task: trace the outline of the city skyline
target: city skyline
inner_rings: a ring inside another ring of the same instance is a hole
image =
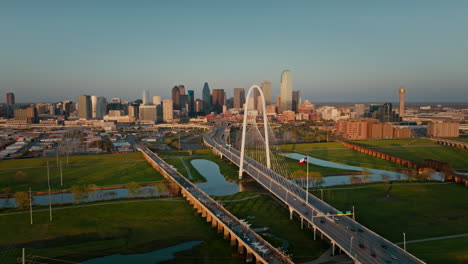
[[[122,3],[113,3],[113,7],[84,1],[77,3],[64,3],[57,1],[41,1],[41,4],[6,3],[0,11],[0,18],[4,41],[0,50],[0,95],[14,91],[19,102],[72,100],[82,94],[93,94],[107,98],[118,97],[128,100],[135,99],[145,89],[164,98],[170,98],[169,89],[180,83],[194,91],[197,99],[205,82],[209,83],[211,89],[224,89],[230,98],[235,87],[247,88],[266,79],[272,83],[272,94],[279,94],[281,70],[290,69],[294,74],[294,90],[300,90],[302,97],[315,102],[396,101],[394,90],[401,86],[409,87],[407,99],[414,102],[455,102],[468,100],[467,53],[468,39],[463,32],[468,19],[465,15],[468,3],[461,1],[442,3],[434,1],[415,2],[393,1],[389,3],[362,2],[358,3],[326,3],[300,2],[285,8],[281,2],[231,3],[201,2],[196,5],[189,2],[169,3],[141,2],[137,7]],[[178,14],[178,19],[172,19],[172,14]],[[248,39],[259,42],[253,45]]]

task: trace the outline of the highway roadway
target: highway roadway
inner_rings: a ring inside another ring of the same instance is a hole
[[[221,221],[225,224],[241,239],[269,263],[277,264],[284,263],[290,264],[292,261],[277,249],[272,246],[260,236],[251,229],[249,228],[249,224],[239,220],[216,201],[214,200],[195,185],[179,173],[171,166],[158,156],[148,149],[140,145],[134,144],[136,148],[143,152],[161,167],[165,171],[183,188],[189,192],[208,209]]]
[[[305,221],[310,223],[336,244],[349,256],[357,263],[363,263],[370,264],[375,263],[398,264],[418,264],[425,263],[396,245],[345,215],[337,216],[338,210],[311,194],[308,195],[308,201],[306,204],[306,193],[304,189],[254,160],[245,155],[244,166],[244,171],[250,175],[268,190],[287,205]],[[226,126],[220,126],[215,128],[204,136],[204,141],[238,166],[240,159],[240,152],[232,147],[227,148],[224,143],[223,136]]]

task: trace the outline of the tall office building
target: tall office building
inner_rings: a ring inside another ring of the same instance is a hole
[[[187,114],[189,110],[188,109],[189,106],[188,101],[188,95],[184,94],[183,96],[181,93],[180,98],[180,109],[182,114]]]
[[[188,90],[188,103],[189,107],[188,111],[190,116],[193,116],[195,112],[195,104],[194,91],[192,90]]]
[[[14,93],[6,93],[6,104],[9,105],[15,104],[15,98]]]
[[[234,108],[238,108],[238,109],[242,108],[245,102],[245,89],[243,88],[234,88]]]
[[[261,85],[261,88],[265,98],[265,101],[266,105],[270,105],[272,101],[272,89],[271,82],[267,81],[263,81]]]
[[[172,122],[173,118],[173,104],[172,100],[163,100],[163,104],[162,102],[163,108],[163,121],[168,123]]]
[[[225,94],[224,89],[213,89],[212,96],[212,110],[218,114],[223,112],[223,107],[225,104]]]
[[[144,105],[149,105],[150,103],[149,98],[149,94],[148,90],[144,89],[146,90],[143,90],[142,96],[142,100]]]
[[[78,99],[78,117],[81,119],[91,119],[92,115],[92,109],[91,100],[91,96],[87,95],[80,95]]]
[[[30,124],[33,123],[37,123],[37,111],[35,107],[28,107],[24,109],[15,109],[14,112],[14,119],[20,121],[22,121],[22,123],[26,123]]]
[[[203,88],[202,94],[203,106],[203,110],[205,114],[209,114],[211,111],[211,95],[209,87],[207,82],[205,82]]]
[[[405,100],[406,88],[404,87],[400,87],[399,90],[399,115],[402,119],[404,116],[405,104]]]
[[[139,119],[142,121],[156,122],[157,118],[157,110],[156,112],[157,106],[155,105],[140,105],[139,108]]]
[[[91,117],[94,119],[103,119],[104,115],[106,115],[107,107],[107,103],[105,98],[96,96],[92,95],[91,97],[92,113]]]
[[[173,109],[176,110],[180,110],[181,106],[180,105],[180,95],[181,95],[180,91],[179,86],[174,86],[172,89],[172,95]]]
[[[297,112],[298,112],[298,106],[300,102],[300,91],[293,91],[292,96],[292,111]]]
[[[154,105],[160,105],[161,103],[161,97],[159,96],[153,96],[153,100],[152,100]]]
[[[196,99],[195,102],[195,112],[198,114],[200,114],[204,112],[203,109],[203,101],[200,99]]]
[[[280,97],[281,102],[280,103],[279,112],[282,113],[283,111],[292,110],[292,78],[290,70],[286,70],[282,72],[281,76]]]
[[[178,85],[180,95],[185,95],[186,94],[185,91],[185,86],[183,85]]]

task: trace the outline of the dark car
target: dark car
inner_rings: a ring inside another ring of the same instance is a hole
[[[358,231],[358,232],[363,233],[364,231],[363,230],[359,228]]]
[[[365,249],[365,248],[364,244],[360,243],[359,246],[359,248],[364,249]]]
[[[374,258],[376,258],[376,256],[375,252],[371,252],[370,255]]]

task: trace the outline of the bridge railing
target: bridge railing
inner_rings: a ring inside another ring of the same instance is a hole
[[[216,205],[216,208],[224,214],[236,224],[239,226],[246,227],[244,223],[240,222],[240,220],[226,209],[219,203],[213,199],[209,196],[197,186],[187,179],[164,160],[154,153],[145,147],[138,146],[138,149],[145,153],[145,154],[153,156],[152,159],[156,159],[171,171],[168,172],[174,180],[178,183],[180,187],[185,189],[187,192],[192,193],[192,189],[196,191],[199,195],[203,196],[204,201],[199,198],[201,197],[192,197],[197,200],[202,204],[206,206],[210,203],[206,201],[210,201],[212,205]],[[293,263],[289,257],[285,255],[278,249],[273,246],[254,231],[250,230],[248,233],[254,236],[257,242],[258,240],[261,244],[266,246],[273,256],[280,260],[284,263],[292,264]],[[242,241],[250,246],[253,241],[249,241],[245,240],[242,236],[238,236]],[[256,248],[250,248],[254,251],[260,256],[265,253],[256,250]],[[218,219],[222,222],[227,226],[231,226],[233,223],[226,222],[222,219]],[[182,182],[185,184],[190,186],[190,189],[187,189],[187,187],[180,183]],[[234,232],[236,230],[231,230]],[[208,208],[205,209],[209,210]]]

